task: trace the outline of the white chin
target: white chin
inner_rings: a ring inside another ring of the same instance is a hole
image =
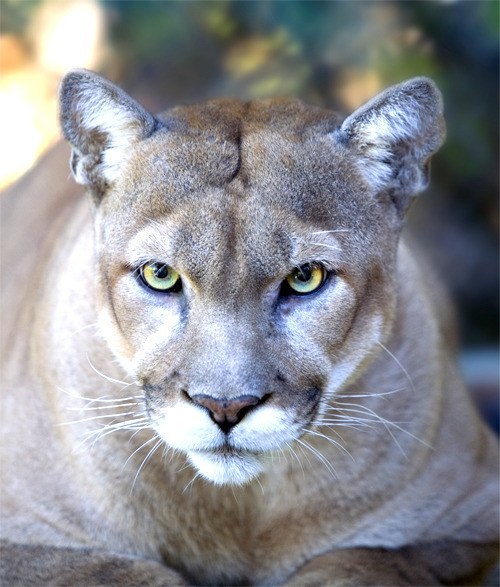
[[[188,456],[192,464],[199,472],[203,477],[217,485],[243,485],[260,474],[264,468],[257,455],[249,454],[222,454],[194,451],[189,451]]]

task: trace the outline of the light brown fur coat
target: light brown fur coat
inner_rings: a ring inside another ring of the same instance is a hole
[[[68,152],[60,145],[2,200],[2,258],[2,584],[243,585],[416,585],[466,583],[477,580],[495,557],[498,532],[497,442],[475,413],[454,363],[446,306],[430,274],[417,264],[400,237],[404,214],[414,195],[426,186],[428,159],[443,141],[442,104],[433,83],[421,78],[395,86],[346,119],[290,99],[247,103],[225,100],[171,110],[155,119],[116,87],[90,72],[74,72],[65,79],[62,90],[62,125],[73,147],[72,172],[90,193],[90,207],[61,169]],[[221,431],[206,409],[192,400],[201,394],[229,402],[246,395],[260,400],[229,432]],[[329,269],[324,286],[307,296],[284,295],[281,285],[293,268],[314,261]],[[170,264],[182,277],[182,292],[164,294],[147,289],[137,276],[139,265],[154,260]]]

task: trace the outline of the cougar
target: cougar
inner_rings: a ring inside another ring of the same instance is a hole
[[[408,207],[428,182],[430,156],[442,145],[444,133],[442,98],[432,80],[418,77],[390,88],[347,117],[289,98],[248,102],[226,99],[175,108],[155,117],[115,85],[90,71],[76,70],[64,77],[60,92],[62,130],[72,149],[70,164],[76,182],[85,186],[89,198],[80,197],[67,174],[59,170],[60,147],[3,199],[3,259],[2,554],[2,585],[428,585],[478,582],[496,556],[498,533],[497,441],[477,415],[457,371],[451,309],[432,274],[400,236]]]

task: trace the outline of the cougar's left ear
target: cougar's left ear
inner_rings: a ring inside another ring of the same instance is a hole
[[[132,146],[152,134],[159,123],[156,119],[122,90],[107,80],[92,72],[85,70],[76,70],[67,74],[62,81],[60,92],[60,114],[63,133],[72,146],[71,168],[76,181],[87,186],[94,198],[99,198],[118,176]]]
[[[440,92],[429,78],[415,78],[390,88],[373,99],[349,116],[334,134],[337,141],[346,148],[352,151],[357,160],[359,169],[368,183],[378,193],[383,192],[388,193],[401,214],[405,212],[415,195],[426,187],[428,183],[429,167],[428,162],[430,157],[443,143],[445,136],[445,127],[443,115],[443,104]]]

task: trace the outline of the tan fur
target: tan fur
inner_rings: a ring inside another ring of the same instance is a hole
[[[475,413],[457,372],[437,292],[399,236],[404,214],[414,195],[427,185],[427,161],[443,140],[442,104],[431,81],[419,78],[392,88],[343,121],[338,115],[289,100],[242,103],[228,99],[175,109],[155,118],[109,82],[89,72],[74,72],[64,80],[61,96],[62,127],[73,148],[72,167],[76,179],[87,186],[91,205],[81,198],[61,165],[69,153],[60,145],[2,200],[3,376],[2,437],[2,584],[392,585],[457,584],[477,580],[495,558],[498,533],[497,442]],[[281,283],[295,267],[314,260],[332,271],[322,289],[305,297],[281,296]],[[250,396],[260,400],[226,435],[193,398],[230,401]],[[167,263],[182,275],[182,292],[169,294],[152,292],[138,282],[137,267],[151,260]],[[126,421],[142,418],[128,430]]]

